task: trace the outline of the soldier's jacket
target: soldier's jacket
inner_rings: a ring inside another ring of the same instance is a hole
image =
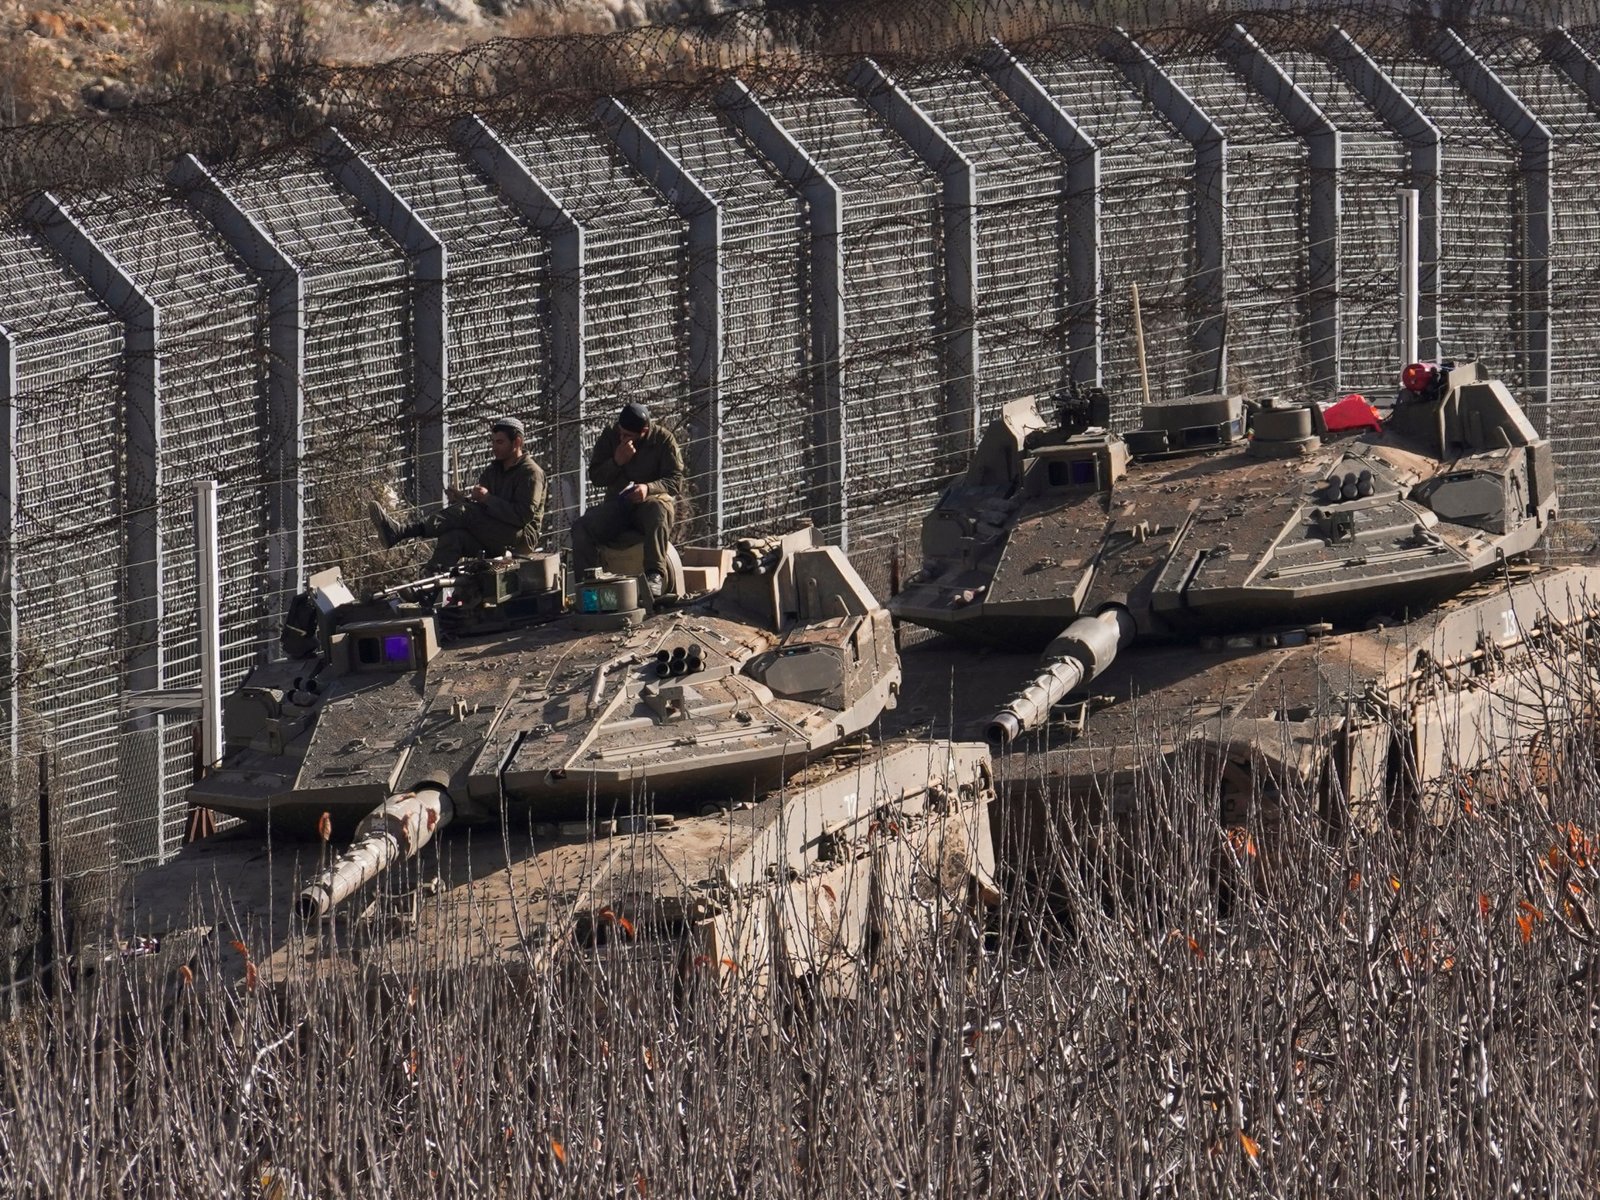
[[[653,423],[636,443],[636,453],[628,463],[618,466],[613,457],[621,438],[615,425],[608,427],[599,438],[589,463],[588,475],[591,483],[605,490],[608,495],[615,494],[629,483],[646,483],[650,497],[664,496],[676,499],[683,495],[684,469],[681,453],[673,434]]]
[[[519,459],[506,467],[492,460],[479,477],[478,484],[486,489],[489,495],[479,502],[483,510],[492,518],[519,531],[521,536],[515,539],[527,551],[536,548],[539,542],[546,503],[546,480],[544,470],[524,453]]]

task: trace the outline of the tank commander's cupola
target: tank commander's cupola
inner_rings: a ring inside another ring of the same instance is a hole
[[[1238,396],[1211,394],[1182,400],[1147,404],[1141,410],[1142,429],[1126,434],[1127,445],[1135,459],[1152,459],[1231,446],[1243,438],[1245,430],[1243,402]]]
[[[1247,453],[1253,458],[1294,458],[1310,454],[1321,447],[1321,435],[1328,431],[1315,404],[1301,404],[1290,406],[1265,407],[1255,412],[1251,420],[1251,439]]]

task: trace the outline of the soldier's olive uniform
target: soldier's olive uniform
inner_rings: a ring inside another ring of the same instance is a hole
[[[610,427],[599,437],[588,466],[589,481],[607,493],[607,499],[587,509],[572,527],[574,566],[580,578],[585,571],[600,566],[599,547],[614,544],[627,530],[637,530],[643,537],[644,571],[666,574],[666,553],[677,500],[685,486],[682,456],[673,434],[654,424],[636,441],[636,453],[626,464],[618,464],[613,457],[621,439],[615,426]],[[618,495],[626,486],[639,483],[648,485],[648,497],[637,504]]]
[[[492,461],[477,481],[489,493],[482,501],[457,501],[421,520],[421,534],[438,538],[427,568],[442,570],[454,565],[460,558],[485,554],[497,555],[509,551],[523,555],[536,550],[539,544],[546,502],[545,472],[525,453],[508,466]]]

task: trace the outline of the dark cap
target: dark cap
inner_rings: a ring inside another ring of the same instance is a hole
[[[490,423],[491,432],[505,432],[519,437],[524,436],[525,430],[521,420],[513,416],[499,416],[492,419]]]
[[[644,431],[648,425],[648,411],[643,405],[636,403],[629,403],[624,405],[616,423],[623,429],[636,433]]]

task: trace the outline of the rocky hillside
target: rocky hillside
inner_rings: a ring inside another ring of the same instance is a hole
[[[491,37],[530,37],[556,33],[598,33],[733,6],[716,0],[419,0],[362,3],[357,0],[0,0],[0,128],[70,115],[124,109],[137,99],[156,98],[195,88],[253,78],[289,56],[335,64],[364,64],[417,54],[453,50]]]

